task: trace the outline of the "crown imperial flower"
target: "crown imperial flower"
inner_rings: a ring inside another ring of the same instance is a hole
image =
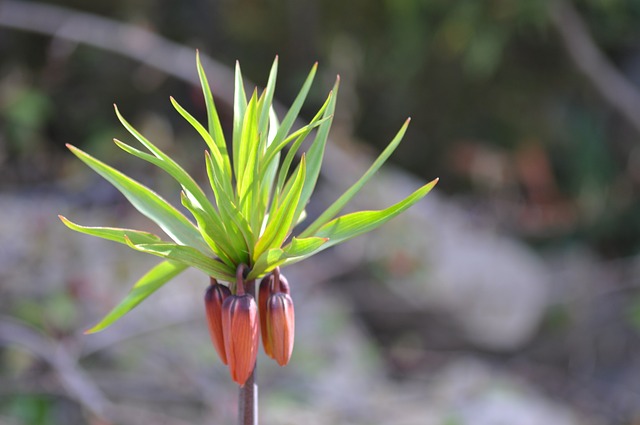
[[[222,306],[225,301],[232,294],[227,286],[220,284],[212,277],[211,282],[205,293],[205,306],[207,321],[211,339],[215,349],[224,364],[228,364],[226,355],[222,319]]]
[[[258,308],[252,295],[245,293],[243,276],[244,264],[238,267],[238,277],[236,283],[236,294],[227,297],[222,305],[222,324],[224,337],[226,357],[232,378],[238,385],[243,386],[253,371],[256,362],[258,349],[259,329]]]
[[[275,280],[279,280],[279,291],[290,295],[290,289],[288,281],[284,275],[280,273],[279,267],[276,267],[273,272],[266,275],[262,280],[260,284],[258,301],[259,305],[260,327],[263,346],[265,352],[268,356],[273,358],[273,355],[271,347],[271,341],[268,334],[267,319],[267,305],[269,297],[275,292]]]
[[[293,302],[289,294],[283,292],[279,292],[279,288],[277,284],[275,290],[269,297],[266,306],[266,316],[267,338],[263,341],[268,341],[271,353],[270,356],[281,366],[285,366],[290,360],[293,348],[295,328],[295,319]]]
[[[115,109],[116,116],[125,128],[147,151],[114,139],[115,144],[125,152],[159,167],[173,178],[181,189],[181,203],[190,214],[190,218],[150,188],[77,148],[67,144],[73,154],[117,188],[137,210],[157,224],[166,237],[143,231],[123,228],[81,226],[59,215],[63,223],[73,230],[124,244],[135,250],[164,259],[138,280],[124,300],[86,333],[93,333],[105,329],[165,284],[191,266],[211,277],[212,284],[205,294],[205,305],[212,342],[222,361],[228,364],[234,380],[242,386],[252,372],[256,359],[260,322],[265,352],[283,366],[289,361],[294,339],[294,312],[288,283],[278,269],[301,261],[323,250],[375,229],[421,200],[438,183],[436,179],[419,188],[404,199],[382,210],[356,212],[340,215],[345,206],[376,173],[398,146],[408,128],[409,118],[364,175],[312,222],[306,222],[305,209],[318,180],[339,89],[339,78],[322,106],[308,123],[299,124],[298,118],[316,74],[317,64],[313,66],[289,110],[280,118],[273,107],[278,61],[274,61],[265,89],[258,95],[257,89],[247,96],[239,64],[236,64],[233,127],[231,141],[227,142],[204,69],[197,54],[196,62],[207,112],[207,127],[200,123],[174,99],[169,99],[177,111],[206,142],[205,161],[208,181],[214,200],[210,198],[193,177],[173,159],[140,133]],[[254,281],[266,275],[260,286],[260,313],[252,295]],[[309,136],[308,150],[299,156],[299,151]]]

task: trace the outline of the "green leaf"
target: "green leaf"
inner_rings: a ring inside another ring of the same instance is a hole
[[[231,175],[231,167],[224,134],[216,108],[211,90],[203,67],[201,63],[198,50],[196,56],[199,79],[201,83],[207,110],[209,132],[215,143],[222,157],[224,175]]]
[[[288,257],[294,257],[307,256],[311,254],[316,252],[319,248],[329,241],[329,238],[317,237],[313,237],[301,238],[293,237],[291,242],[283,248]]]
[[[217,247],[216,253],[220,259],[228,265],[232,266],[241,262],[242,258],[237,256],[238,251],[232,244],[229,249],[225,250],[219,248],[221,239],[226,241],[230,237],[224,226],[220,228],[203,210],[201,206],[194,202],[195,200],[191,198],[183,191],[181,197],[182,204],[188,209],[196,220],[200,232],[207,244],[212,247]]]
[[[252,209],[252,193],[250,193],[254,179],[258,177],[255,173],[256,162],[262,153],[258,152],[259,140],[259,136],[256,125],[257,119],[257,93],[255,90],[246,109],[240,137],[240,144],[238,152],[238,169],[236,169],[238,202],[241,209],[246,217],[250,217]]]
[[[164,261],[154,267],[141,278],[135,284],[126,297],[97,324],[83,333],[90,334],[98,332],[108,327],[139,304],[159,288],[185,270],[187,266],[179,263],[168,261]]]
[[[208,275],[220,280],[229,282],[235,280],[235,270],[231,267],[215,259],[208,257],[198,250],[189,246],[178,245],[170,243],[135,244],[126,238],[124,239],[130,247],[136,250],[174,261],[199,269]]]
[[[279,247],[286,238],[293,222],[295,209],[305,182],[306,172],[306,164],[305,155],[303,155],[292,184],[291,189],[282,202],[274,214],[269,216],[268,222],[264,232],[256,244],[253,255],[254,261],[264,252],[273,247]]]
[[[238,169],[239,153],[241,141],[241,136],[243,124],[245,120],[245,113],[247,105],[246,95],[239,62],[236,61],[234,87],[234,107],[233,134],[232,147],[234,170],[236,176],[236,180],[238,180]]]
[[[78,232],[117,242],[124,244],[126,245],[125,236],[129,238],[133,243],[153,243],[162,242],[160,237],[151,233],[137,230],[120,228],[106,227],[92,227],[82,226],[72,222],[62,215],[59,215],[60,220],[69,228]]]
[[[221,184],[221,190],[225,191],[229,194],[233,194],[232,183],[232,176],[230,168],[227,166],[228,158],[226,155],[226,149],[220,150],[218,145],[214,141],[211,136],[203,126],[172,97],[170,97],[171,103],[184,119],[189,122],[205,141],[208,146],[215,161],[216,171],[216,175]],[[214,195],[218,196],[217,191]]]
[[[279,248],[272,248],[262,253],[254,263],[250,273],[248,274],[247,279],[255,279],[274,269],[276,267],[282,264],[286,261],[287,257],[283,249]]]
[[[316,62],[313,66],[304,83],[301,89],[281,123],[275,136],[272,143],[277,144],[286,137],[299,114],[302,107],[305,101],[310,88],[313,82],[317,69],[318,63]]]
[[[226,193],[221,192],[221,198],[219,201],[219,208],[221,216],[229,233],[229,239],[233,242],[235,252],[246,253],[250,259],[252,250],[255,242],[255,238],[250,226],[246,219],[241,213],[234,200],[229,197]],[[214,181],[212,160],[206,152],[206,167],[210,180]],[[238,260],[236,264],[247,262],[243,255],[242,261]]]
[[[299,148],[308,135],[311,129],[331,118],[329,117],[321,118],[329,104],[330,101],[333,96],[333,92],[330,92],[324,104],[316,114],[307,127],[308,127],[308,131],[302,131],[288,151],[280,168],[276,193],[279,194],[283,188],[285,180],[289,172],[290,166]],[[311,127],[312,123],[314,127]]]
[[[271,164],[277,154],[287,145],[295,139],[296,150],[312,130],[330,120],[332,116],[321,118],[320,117],[327,105],[327,103],[325,103],[319,112],[310,123],[302,127],[291,134],[277,145],[271,144],[267,150],[262,161],[263,167],[265,167]]]
[[[269,122],[269,116],[274,95],[276,83],[276,79],[278,70],[278,56],[276,56],[273,63],[269,76],[268,81],[263,94],[264,98],[263,106],[260,110],[259,126],[258,127],[259,131],[266,139],[267,133],[267,129]]]
[[[206,220],[209,224],[206,231],[212,234],[221,236],[215,242],[210,238],[204,237],[205,240],[216,255],[225,260],[228,258],[228,252],[233,251],[229,238],[224,230],[224,225],[218,213],[210,203],[200,188],[186,172],[178,166],[172,167],[171,160],[165,161],[134,148],[114,138],[115,144],[126,152],[151,163],[164,170],[173,177],[181,184],[183,191],[190,200],[190,204],[197,206],[198,210],[202,211],[198,217],[191,211],[194,218]],[[197,226],[202,229],[200,221]]]
[[[314,236],[319,237],[329,238],[328,242],[322,246],[322,250],[345,241],[354,237],[373,230],[399,214],[423,198],[437,183],[439,179],[435,179],[422,187],[403,200],[386,209],[379,211],[362,211],[349,214],[339,217],[322,226]]]
[[[263,253],[256,261],[253,268],[247,278],[252,279],[258,278],[263,274],[272,270],[276,267],[292,260],[299,260],[307,258],[320,250],[320,248],[329,240],[326,238],[313,237],[300,239],[294,237],[291,242],[283,248],[276,248],[270,249]]]
[[[323,225],[336,216],[344,207],[360,190],[379,169],[396,149],[403,137],[411,119],[407,119],[392,141],[389,144],[360,179],[354,184],[329,207],[306,229],[299,235],[304,236],[312,234],[318,230]]]
[[[328,135],[332,122],[332,118],[325,122],[319,127],[313,143],[307,152],[308,162],[307,176],[300,198],[299,202],[294,215],[294,220],[297,221],[297,219],[305,208],[315,187],[320,171],[324,155],[325,148]],[[329,105],[325,111],[323,117],[332,117],[334,113],[339,86],[340,80],[338,76],[333,89],[333,95],[329,101]]]
[[[205,242],[195,226],[175,208],[152,190],[77,148],[68,144],[67,147],[81,160],[117,188],[129,201],[136,209],[159,225],[172,239],[178,243],[191,246],[208,253],[213,253],[210,248]]]

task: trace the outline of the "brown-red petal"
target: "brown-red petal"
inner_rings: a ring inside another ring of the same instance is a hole
[[[216,283],[212,283],[207,289],[205,293],[205,307],[209,331],[212,343],[215,349],[223,363],[227,365],[227,360],[226,356],[222,320],[222,305],[225,299],[231,295],[229,288],[223,285]]]
[[[295,328],[295,318],[293,302],[290,296],[284,293],[275,293],[270,296],[267,303],[267,331],[270,345],[272,352],[272,356],[280,366],[286,365],[290,360],[294,344]]]
[[[258,310],[254,298],[248,294],[237,296],[232,295],[225,300],[222,307],[222,320],[226,355],[232,378],[236,382],[242,387],[253,371],[256,361],[258,348],[259,328]]]

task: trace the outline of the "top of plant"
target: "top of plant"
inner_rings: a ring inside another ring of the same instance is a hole
[[[165,258],[137,282],[124,300],[87,333],[97,332],[109,326],[156,290],[188,267],[194,267],[219,281],[233,282],[238,264],[249,265],[248,279],[258,278],[277,267],[295,263],[325,249],[376,228],[417,202],[435,186],[437,179],[425,185],[400,202],[381,211],[362,211],[336,217],[347,203],[383,164],[400,142],[409,123],[409,118],[397,134],[364,175],[315,220],[293,236],[294,228],[305,219],[305,210],[318,178],[335,107],[339,83],[338,79],[325,102],[309,123],[294,131],[293,127],[315,76],[317,63],[313,67],[288,112],[280,121],[272,107],[279,59],[274,61],[266,87],[259,96],[256,88],[247,100],[239,65],[236,63],[233,129],[230,153],[204,70],[197,55],[197,67],[207,108],[208,124],[206,128],[171,98],[172,105],[194,128],[206,142],[205,160],[208,178],[214,197],[212,202],[195,180],[177,163],[142,135],[124,119],[116,107],[115,112],[121,123],[149,152],[143,151],[114,139],[115,144],[128,153],[158,166],[174,178],[181,187],[181,202],[193,217],[192,221],[152,190],[72,145],[67,146],[74,154],[118,189],[136,209],[156,223],[172,241],[167,241],[152,233],[132,229],[80,226],[61,216],[63,223],[73,230],[122,243],[136,250]],[[298,149],[311,132],[316,129],[311,145],[291,172]]]

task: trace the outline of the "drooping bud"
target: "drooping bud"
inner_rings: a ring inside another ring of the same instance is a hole
[[[211,284],[207,289],[205,295],[205,307],[209,331],[212,342],[220,358],[225,365],[228,363],[226,355],[222,319],[222,306],[224,301],[232,294],[227,286],[220,284],[213,278],[211,278]]]
[[[266,309],[268,338],[272,356],[280,366],[286,365],[290,360],[294,344],[295,324],[295,319],[293,302],[289,294],[281,292],[277,292],[269,296]]]
[[[223,327],[225,352],[232,378],[238,385],[243,386],[253,371],[255,366],[258,351],[259,327],[258,309],[254,297],[244,292],[242,273],[244,266],[239,266],[238,274],[236,295],[229,296],[222,305],[222,323]]]
[[[280,286],[280,291],[287,294],[290,293],[289,285],[286,277],[279,272],[279,268],[276,268],[273,272],[266,275],[262,280],[259,289],[259,296],[258,301],[259,305],[260,325],[262,339],[264,351],[269,357],[273,357],[270,341],[267,330],[267,303],[270,295],[276,292],[275,289],[275,279],[279,279]]]

